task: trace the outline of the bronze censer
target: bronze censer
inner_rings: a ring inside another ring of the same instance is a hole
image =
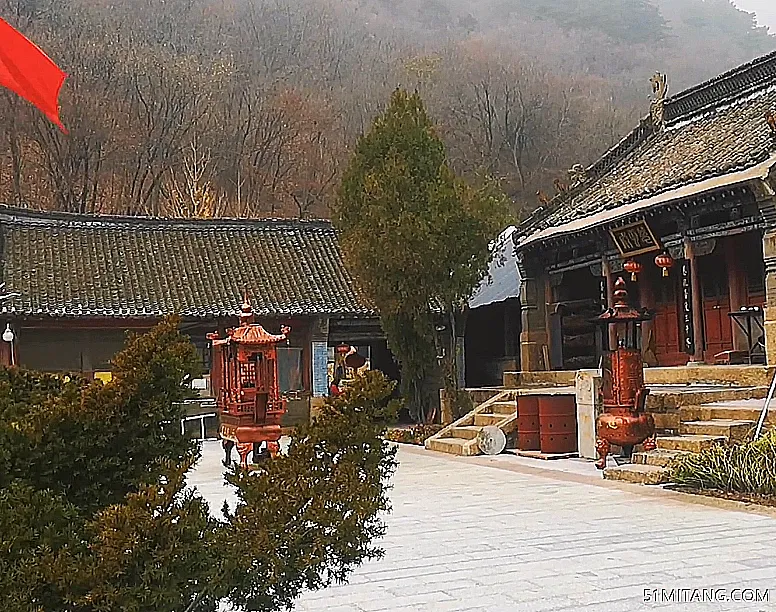
[[[615,326],[616,347],[605,352],[602,361],[602,390],[604,411],[597,419],[597,434],[596,447],[599,457],[596,466],[600,469],[604,469],[612,444],[621,447],[624,456],[630,458],[635,445],[643,443],[645,451],[655,449],[655,423],[652,415],[645,412],[646,399],[649,392],[644,383],[643,360],[639,346],[640,322],[652,319],[646,309],[638,310],[628,304],[628,294],[625,281],[620,276],[614,286],[614,305],[598,317],[598,322],[604,326],[603,338],[608,338],[608,326]]]

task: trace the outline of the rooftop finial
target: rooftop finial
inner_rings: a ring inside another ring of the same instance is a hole
[[[568,172],[572,185],[579,185],[587,180],[586,171],[585,167],[581,164],[575,164]]]
[[[651,104],[650,113],[653,124],[657,127],[662,127],[664,120],[665,101],[668,89],[667,76],[657,71],[650,81],[652,87],[654,98]]]
[[[240,319],[241,325],[250,325],[253,321],[253,313],[248,291],[246,286],[243,293],[243,303],[241,307]]]
[[[629,299],[626,282],[621,276],[615,282],[613,295],[615,301],[614,308],[618,310],[623,310],[629,308]]]
[[[773,110],[768,110],[765,115],[766,121],[771,131],[772,136],[776,138],[776,112]]]

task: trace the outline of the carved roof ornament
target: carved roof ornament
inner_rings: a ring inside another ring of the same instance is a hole
[[[553,183],[557,194],[561,194],[565,193],[569,190],[569,186],[558,178],[556,178]]]
[[[577,185],[583,183],[587,180],[587,173],[585,167],[581,164],[576,164],[568,170],[569,177],[572,185]]]
[[[551,203],[551,198],[544,192],[540,190],[538,190],[536,195],[538,200],[542,206],[546,206]]]
[[[668,89],[667,75],[658,72],[649,80],[652,85],[654,98],[651,103],[650,113],[653,124],[657,127],[662,127],[665,119],[664,115],[665,105],[665,101]]]
[[[776,138],[776,112],[773,110],[768,110],[765,115],[765,119],[770,129],[772,137]]]
[[[246,286],[243,293],[243,303],[241,307],[241,311],[239,317],[240,321],[240,325],[244,327],[252,324],[254,320],[253,312],[248,291]]]

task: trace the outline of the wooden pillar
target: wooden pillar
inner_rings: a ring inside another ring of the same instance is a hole
[[[457,381],[458,388],[466,388],[465,372],[466,368],[465,359],[465,334],[469,311],[467,306],[463,311],[454,314],[455,336],[453,339],[454,344],[453,347],[456,365]]]
[[[521,293],[522,329],[520,337],[520,347],[521,371],[538,371],[549,368],[549,364],[545,363],[544,354],[548,352],[548,331],[546,325],[545,279],[546,275],[539,262],[531,261],[524,261],[520,267],[522,280]]]
[[[614,304],[614,299],[613,295],[615,282],[608,259],[604,256],[602,259],[602,268],[603,274],[606,279],[607,289],[607,304],[609,308],[613,308]],[[616,326],[614,325],[607,325],[608,333],[608,342],[609,350],[616,350],[618,342]]]
[[[690,270],[692,293],[692,307],[693,327],[694,353],[691,359],[691,363],[696,363],[700,364],[704,362],[703,339],[703,304],[700,280],[698,270],[698,266],[691,240],[687,236],[684,239],[684,246],[685,258],[690,262]]]
[[[731,312],[739,311],[741,307],[746,305],[747,300],[745,270],[741,264],[740,249],[748,247],[736,236],[723,239],[723,246],[728,277],[730,308]],[[728,323],[732,328],[733,350],[748,350],[746,337],[732,319]]]
[[[658,365],[658,361],[653,347],[655,346],[656,340],[654,336],[655,330],[655,324],[653,319],[641,322],[642,344],[642,353],[645,363],[652,368]],[[642,272],[639,276],[640,302],[640,306],[646,308],[653,313],[656,303],[653,281],[653,277],[649,274]]]

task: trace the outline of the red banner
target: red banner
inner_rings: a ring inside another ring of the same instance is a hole
[[[62,86],[67,75],[40,49],[5,21],[0,18],[0,86],[6,87],[34,105],[64,132],[66,131],[59,117],[58,97]]]

